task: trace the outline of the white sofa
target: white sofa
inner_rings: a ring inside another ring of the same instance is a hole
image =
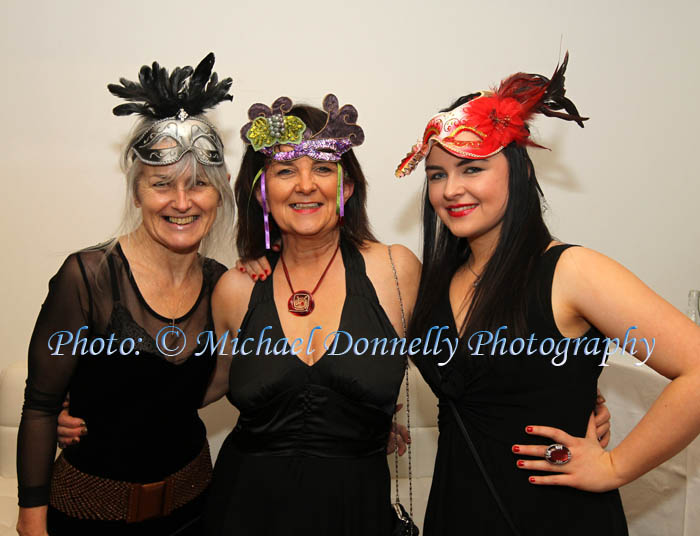
[[[17,518],[17,486],[15,460],[16,454],[17,429],[20,417],[26,373],[26,364],[22,362],[16,362],[0,372],[0,536],[16,535],[15,527]]]
[[[16,444],[17,430],[20,417],[26,373],[26,364],[18,361],[0,372],[0,536],[16,535],[15,527],[17,516]],[[436,449],[437,427],[437,408],[434,396],[415,369],[411,367],[409,375],[410,381],[413,466],[413,489],[414,519],[421,529],[431,480]],[[207,426],[213,458],[217,455],[223,441],[235,423],[238,413],[225,399],[201,410],[201,415]],[[407,461],[404,455],[399,468],[402,504],[408,509]],[[399,422],[405,422],[405,409],[399,413]],[[406,402],[403,387],[399,400]],[[392,456],[389,460],[393,475],[394,461]]]

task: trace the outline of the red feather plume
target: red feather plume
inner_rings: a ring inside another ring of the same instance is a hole
[[[517,73],[502,81],[499,87],[495,92],[499,98],[512,98],[518,101],[522,107],[522,119],[527,121],[536,113],[569,121],[573,121],[583,128],[583,121],[589,119],[580,115],[573,102],[565,96],[565,73],[568,63],[569,55],[567,51],[562,63],[556,67],[551,79],[537,74]]]

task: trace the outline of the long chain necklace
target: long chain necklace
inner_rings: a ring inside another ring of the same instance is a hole
[[[280,256],[285,276],[292,294],[288,301],[288,308],[289,312],[297,316],[305,316],[311,313],[314,309],[315,305],[313,295],[319,287],[335,258],[339,248],[339,241],[330,260],[314,288],[311,292],[304,290],[295,291],[293,287],[283,255]]]

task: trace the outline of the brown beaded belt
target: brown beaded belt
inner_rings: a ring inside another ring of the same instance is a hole
[[[144,484],[114,480],[95,476],[81,472],[65,460],[63,454],[55,461],[51,486],[50,503],[56,509],[74,518],[100,520],[123,520],[130,523],[168,515],[174,510],[194,499],[206,489],[211,479],[212,467],[208,442],[205,442],[203,449],[194,460],[162,481]]]

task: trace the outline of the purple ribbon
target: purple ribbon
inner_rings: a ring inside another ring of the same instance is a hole
[[[269,217],[269,213],[266,195],[265,172],[263,169],[260,179],[261,181],[261,193],[263,209],[264,219],[265,246],[266,250],[270,250],[270,238]]]

